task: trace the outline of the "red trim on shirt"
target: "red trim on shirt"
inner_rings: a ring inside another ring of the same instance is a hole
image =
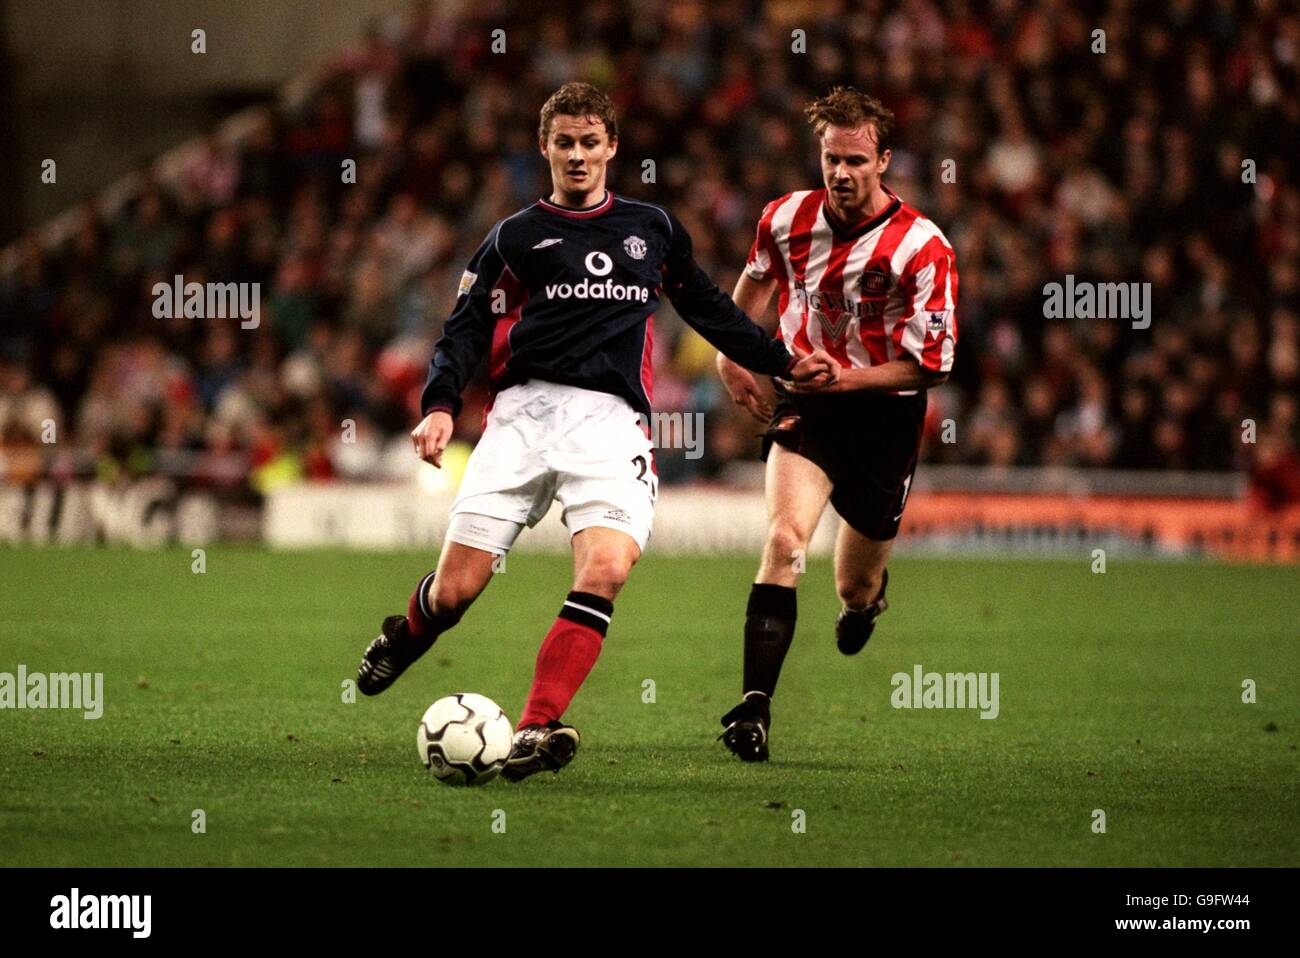
[[[643,351],[640,374],[641,384],[649,406],[653,409],[653,326],[654,314],[652,313],[647,317],[643,345]]]
[[[587,218],[599,215],[605,212],[613,205],[614,194],[607,190],[604,199],[598,204],[592,207],[578,209],[561,206],[550,202],[544,198],[538,199],[537,204],[547,211],[571,218]]]

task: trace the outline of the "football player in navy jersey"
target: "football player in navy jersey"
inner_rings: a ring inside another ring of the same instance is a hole
[[[695,264],[690,237],[677,219],[661,207],[616,196],[605,188],[607,162],[618,152],[617,125],[611,100],[589,84],[569,83],[553,94],[542,108],[538,147],[551,166],[553,193],[493,226],[461,279],[458,300],[435,349],[422,399],[423,420],[411,433],[417,454],[437,466],[452,434],[462,391],[486,354],[492,392],[483,434],[467,465],[436,570],[421,578],[404,615],[389,616],[363,656],[357,682],[364,694],[380,693],[462,617],[492,578],[495,559],[507,552],[524,526],[534,526],[558,500],[574,551],[575,581],[540,649],[530,690],[503,775],[513,781],[567,764],[576,752],[580,735],[560,719],[595,662],[613,614],[613,602],[650,535],[657,484],[647,422],[653,401],[653,315],[665,294],[685,321],[732,360],[754,372],[817,386],[833,385],[839,365],[821,350],[797,358],[752,322]]]

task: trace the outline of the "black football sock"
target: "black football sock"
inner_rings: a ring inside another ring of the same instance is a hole
[[[410,598],[407,615],[409,635],[421,653],[429,648],[440,634],[454,626],[463,617],[459,614],[441,616],[435,613],[428,601],[428,590],[436,573],[430,572],[424,576]]]
[[[748,602],[744,636],[743,692],[760,691],[770,698],[774,692],[784,660],[792,642],[797,617],[796,588],[765,584],[753,584]]]

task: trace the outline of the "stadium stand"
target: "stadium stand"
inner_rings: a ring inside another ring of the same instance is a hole
[[[454,19],[426,1],[383,23],[274,103],[245,113],[7,251],[0,274],[0,475],[18,485],[50,476],[136,477],[161,474],[251,497],[289,482],[408,477],[414,468],[407,437],[428,358],[468,255],[495,221],[542,195],[547,170],[536,152],[537,109],[554,86],[580,76],[610,90],[624,127],[613,189],[671,205],[692,231],[703,266],[728,290],[744,260],[762,204],[792,189],[818,186],[814,149],[799,108],[835,81],[875,92],[898,113],[899,137],[887,183],[938,221],[956,247],[961,278],[959,355],[952,381],[932,394],[926,458],[937,465],[1246,474],[1253,506],[1277,511],[1300,501],[1300,194],[1294,145],[1300,142],[1300,14],[1272,3],[1247,19],[1236,2],[1176,2],[1140,12],[1126,1],[1022,7],[1018,3],[930,3],[595,3],[578,22],[540,4],[512,16],[509,55],[491,53],[492,4],[472,5]],[[656,407],[704,415],[708,438],[698,459],[664,449],[659,470],[664,483],[725,480],[756,453],[755,424],[729,404],[712,370],[712,350],[665,308],[656,321]],[[1151,283],[1154,321],[1143,331],[1124,320],[1046,320],[1042,287],[1069,274],[1086,281]],[[186,280],[260,283],[260,325],[247,331],[227,320],[155,319],[151,289],[181,274]],[[473,442],[487,395],[480,380],[458,422],[458,436]],[[808,50],[795,70],[786,36],[804,28]],[[1106,53],[1089,49],[1097,25],[1106,31]],[[339,175],[347,159],[356,160],[355,184]],[[942,441],[943,421],[955,423],[956,441]],[[41,441],[52,421],[60,442]],[[1194,19],[1200,40],[1183,43]]]

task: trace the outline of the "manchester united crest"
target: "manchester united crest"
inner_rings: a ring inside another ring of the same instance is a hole
[[[623,241],[624,249],[628,256],[636,260],[643,260],[647,251],[647,246],[644,240],[637,236],[629,236]]]

